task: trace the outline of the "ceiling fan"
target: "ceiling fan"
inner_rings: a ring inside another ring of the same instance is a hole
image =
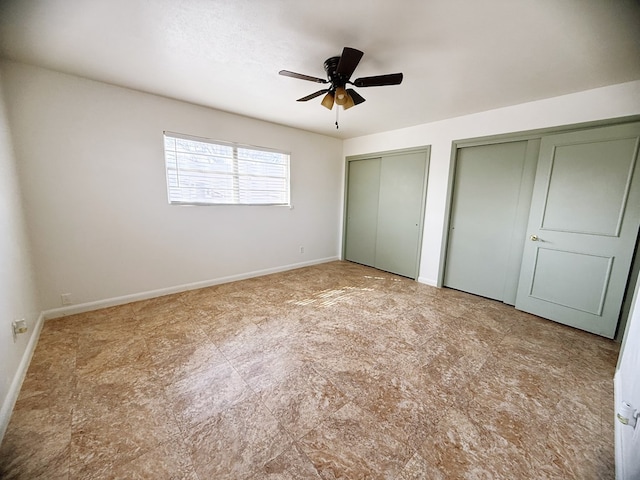
[[[403,73],[397,73],[357,78],[352,82],[350,78],[363,56],[363,52],[349,47],[344,47],[342,55],[329,58],[324,63],[324,68],[327,74],[327,80],[282,69],[279,74],[284,76],[326,84],[330,84],[329,88],[323,89],[296,100],[302,102],[310,100],[326,93],[321,103],[327,109],[331,110],[334,104],[341,105],[345,110],[362,103],[366,100],[352,88],[346,88],[347,85],[353,85],[357,87],[370,87],[375,86],[398,85],[403,81]]]

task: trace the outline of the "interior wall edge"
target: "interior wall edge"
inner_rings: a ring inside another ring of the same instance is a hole
[[[14,131],[9,119],[7,108],[8,95],[5,76],[0,71],[0,233],[0,308],[0,397],[0,440],[4,435],[37,339],[39,316],[43,306],[37,300],[38,294],[33,255],[25,213],[25,203],[24,192],[19,177],[19,158],[16,153]],[[15,320],[26,320],[27,333],[14,335],[11,323]]]

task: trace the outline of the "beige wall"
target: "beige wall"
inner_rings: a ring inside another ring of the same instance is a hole
[[[16,161],[13,150],[11,134],[4,106],[3,80],[0,75],[0,440],[5,430],[21,383],[21,373],[25,371],[29,358],[30,350],[37,336],[37,322],[41,308],[36,298],[36,290],[21,196],[16,170]],[[11,325],[12,320],[25,319],[30,332],[18,336],[14,342]]]
[[[15,133],[15,150],[20,166],[19,175],[26,199],[25,210],[33,244],[41,302],[44,309],[61,307],[60,294],[71,293],[74,304],[83,304],[229,278],[337,258],[339,252],[342,185],[342,140],[336,139],[25,65],[5,61],[3,65],[10,123]],[[164,130],[221,140],[280,149],[291,153],[291,200],[294,208],[266,206],[170,206],[167,201],[162,135]]]

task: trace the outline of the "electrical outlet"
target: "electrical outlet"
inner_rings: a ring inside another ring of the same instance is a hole
[[[20,319],[12,322],[13,341],[15,343],[17,339],[17,335],[21,334],[26,333],[28,329],[27,327],[26,320],[24,319]]]
[[[300,254],[304,254],[304,246],[300,246],[299,248]]]
[[[66,305],[70,305],[73,303],[72,298],[72,294],[70,293],[64,293],[66,294],[61,294],[61,301],[63,306]]]

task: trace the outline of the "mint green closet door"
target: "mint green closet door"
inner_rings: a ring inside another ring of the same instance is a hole
[[[505,302],[511,305],[515,304],[531,197],[534,180],[539,140],[527,140],[493,144],[464,147],[457,149],[444,281],[444,286]]]
[[[383,157],[381,162],[376,251],[374,266],[379,269],[416,279],[418,272],[418,264],[421,242],[422,209],[425,187],[427,156],[425,151]]]
[[[381,158],[350,161],[348,165],[347,215],[345,234],[345,259],[354,262],[374,267],[376,256],[376,248]]]
[[[547,136],[542,138],[524,252],[516,304],[516,308],[568,325],[611,338],[615,334],[640,223],[640,169],[637,164],[640,135],[640,123],[636,123]]]

